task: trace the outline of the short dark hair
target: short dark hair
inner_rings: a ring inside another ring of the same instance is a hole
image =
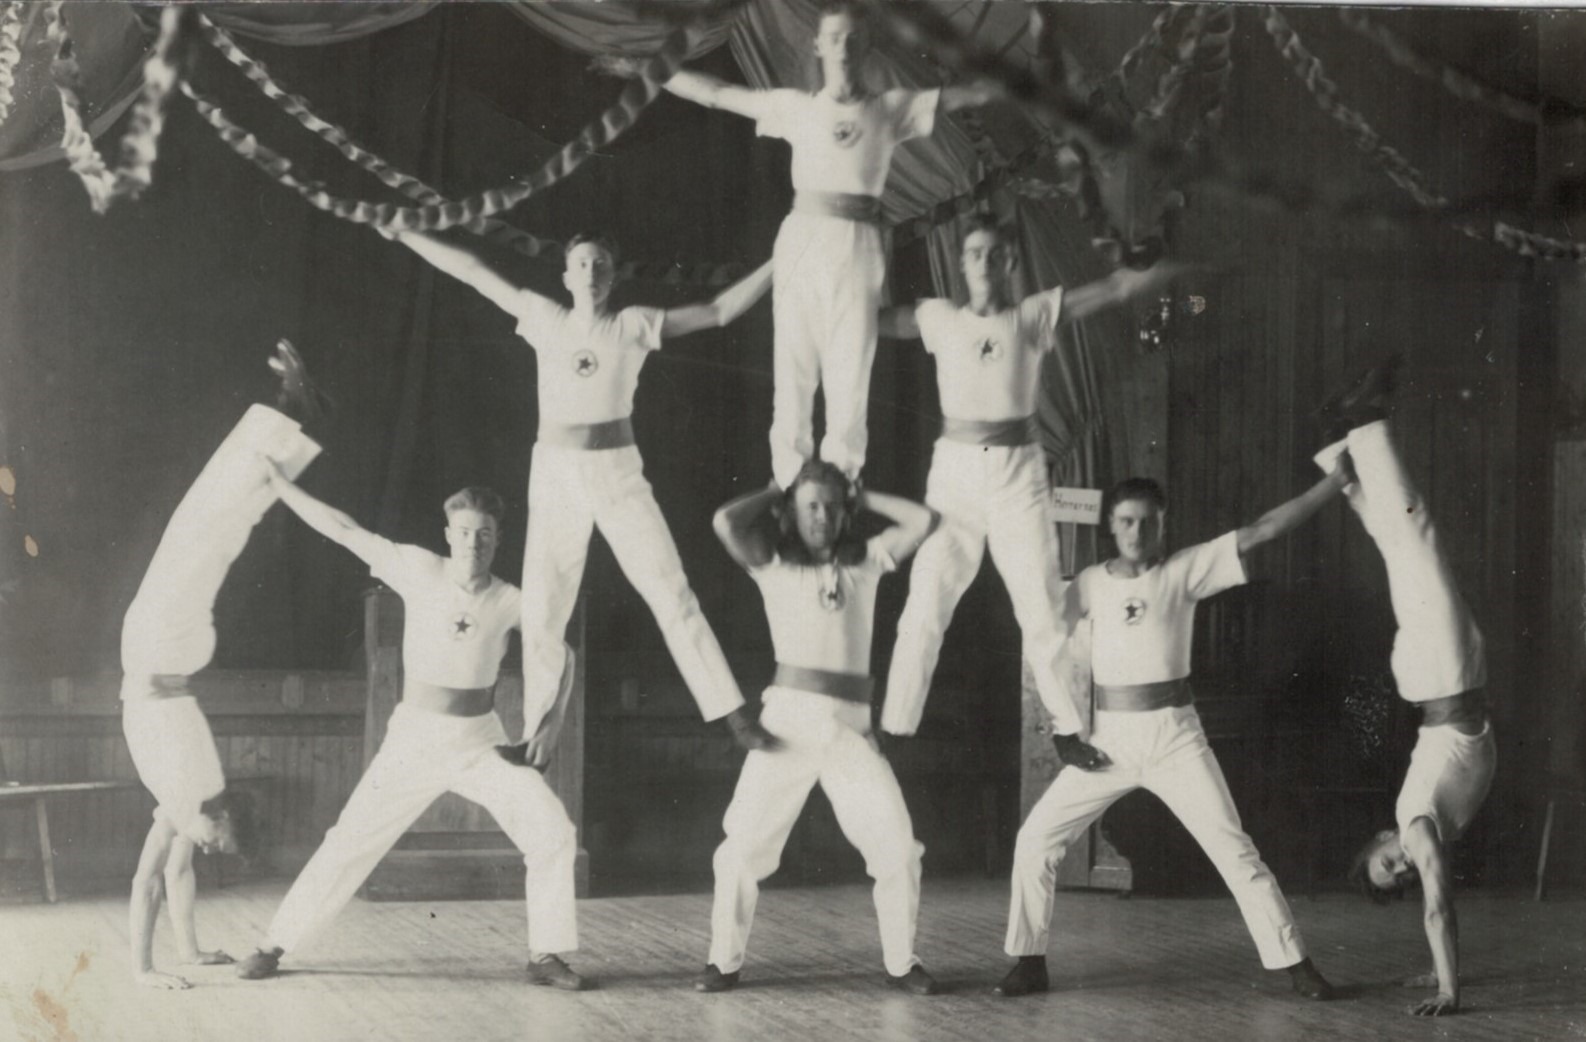
[[[868,14],[864,5],[857,0],[819,0],[816,5],[817,13],[817,24],[827,17],[846,14],[861,22],[868,22]]]
[[[966,217],[962,223],[962,234],[965,239],[974,232],[985,232],[993,235],[998,241],[1011,246],[1017,243],[1016,231],[1010,223],[999,220],[993,213],[977,212]]]
[[[1119,481],[1108,490],[1103,498],[1102,513],[1104,521],[1110,521],[1114,510],[1119,503],[1130,500],[1139,500],[1151,503],[1160,511],[1166,509],[1167,497],[1161,485],[1153,479],[1135,476]]]
[[[580,231],[574,234],[566,243],[564,249],[564,256],[580,245],[587,244],[595,245],[605,251],[614,266],[619,262],[620,251],[616,242],[612,237],[604,234]]]
[[[1383,841],[1375,833],[1371,840],[1358,850],[1352,859],[1346,878],[1353,887],[1377,905],[1385,905],[1395,899],[1402,899],[1407,886],[1407,881],[1398,883],[1389,887],[1381,887],[1372,880],[1370,873],[1370,860]]]
[[[807,484],[817,484],[838,490],[842,495],[846,513],[844,529],[838,537],[835,547],[835,559],[841,564],[856,564],[865,557],[864,540],[856,536],[857,503],[853,484],[839,468],[825,460],[813,459],[803,464],[788,488],[784,491],[778,543],[778,557],[789,563],[806,565],[815,563],[797,530],[795,496],[798,489]]]
[[[254,803],[250,794],[228,787],[215,796],[209,798],[200,805],[200,814],[218,821],[223,817],[228,818],[237,855],[246,861],[252,861],[257,857],[259,846],[259,835]]]
[[[443,505],[444,513],[449,516],[454,512],[462,510],[474,510],[491,516],[500,525],[503,521],[505,514],[505,504],[501,496],[491,488],[480,486],[469,486],[458,491],[446,499]]]

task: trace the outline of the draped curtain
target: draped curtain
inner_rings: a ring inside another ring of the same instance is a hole
[[[1126,446],[1103,441],[1104,390],[1113,360],[1128,343],[1128,323],[1116,315],[1072,325],[1044,371],[1040,415],[1044,441],[1060,483],[1095,484],[1104,460],[1125,459]],[[750,86],[816,88],[818,73],[810,46],[818,18],[815,0],[751,0],[725,17],[695,28],[692,51],[696,58],[727,44]],[[107,130],[135,98],[158,7],[106,4],[66,4],[66,17],[84,73],[83,93],[92,134]],[[240,36],[282,45],[319,46],[354,39],[420,18],[435,5],[430,2],[396,3],[207,3],[202,10],[217,24]],[[931,138],[906,144],[896,153],[883,198],[883,217],[890,223],[902,222],[968,190],[987,172],[971,138],[953,118],[944,118]],[[22,41],[16,107],[0,129],[0,172],[59,160],[60,105],[47,71],[53,51],[46,38],[42,4],[29,4]],[[507,6],[528,25],[563,46],[584,53],[646,53],[655,49],[674,25],[642,6],[620,3],[547,3],[517,0]],[[1080,224],[1058,204],[1017,199],[1001,194],[992,204],[1019,227],[1022,293],[1061,282],[1073,284],[1105,273]],[[936,70],[922,57],[882,44],[870,66],[871,87],[929,87],[941,82]],[[959,229],[950,221],[932,231],[927,245],[936,293],[963,300],[958,261]],[[974,20],[962,27],[1004,47],[1021,41],[1023,14],[1013,7],[958,5],[954,17]],[[1024,117],[988,119],[987,134],[1003,154],[1012,154],[1041,129]],[[1121,438],[1124,424],[1110,427]]]

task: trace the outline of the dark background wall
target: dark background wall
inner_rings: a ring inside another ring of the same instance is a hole
[[[525,478],[536,423],[534,359],[504,314],[373,233],[319,213],[234,158],[182,102],[170,116],[153,190],[99,218],[61,166],[0,177],[0,459],[18,478],[0,558],[0,677],[16,681],[114,671],[120,619],[175,502],[245,403],[270,390],[264,359],[278,336],[293,339],[339,407],[304,485],[389,536],[440,547],[439,500],[456,486],[484,482],[504,490],[513,511],[498,569],[515,576],[521,559]],[[1579,637],[1549,607],[1579,600],[1554,584],[1554,374],[1581,372],[1574,272],[1529,263],[1430,223],[1384,225],[1254,207],[1206,187],[1191,189],[1176,250],[1227,269],[1190,276],[1208,311],[1175,327],[1163,352],[1135,352],[1118,367],[1130,408],[1108,418],[1130,434],[1131,467],[1168,481],[1175,543],[1211,538],[1305,487],[1316,433],[1307,413],[1341,380],[1392,348],[1409,355],[1399,428],[1490,643],[1505,763],[1476,866],[1515,876],[1532,841],[1558,707],[1572,699],[1571,664],[1544,666],[1558,644]],[[1341,820],[1318,818],[1316,791],[1361,776],[1391,786],[1413,726],[1379,688],[1391,626],[1380,560],[1341,504],[1299,536],[1255,556],[1252,585],[1203,611],[1195,669],[1249,826],[1279,867],[1331,866],[1387,798],[1378,792]],[[498,8],[460,4],[363,41],[315,49],[250,46],[290,86],[377,151],[456,196],[497,184],[534,166],[612,99],[617,88]],[[689,875],[705,871],[738,761],[724,735],[699,724],[642,602],[598,544],[585,580],[589,654],[589,842],[596,870]],[[768,677],[772,657],[757,594],[710,537],[710,510],[768,475],[770,318],[764,304],[731,329],[675,342],[646,364],[635,420],[650,479],[704,607],[747,692]],[[751,124],[663,97],[628,136],[512,217],[521,227],[556,238],[589,226],[611,231],[634,259],[759,263],[789,200],[786,146],[754,137]],[[933,867],[967,867],[1005,856],[1017,815],[1019,640],[1001,584],[983,574],[958,611],[925,728],[898,766]],[[219,669],[351,669],[358,665],[360,565],[279,511],[264,521],[218,604]],[[1535,129],[1472,108],[1395,68],[1324,9],[1289,12],[1355,106],[1451,195],[1517,189],[1550,176],[1556,163]],[[1231,159],[1339,197],[1405,203],[1358,155],[1280,62],[1253,12],[1242,12],[1222,146]],[[1522,94],[1544,80],[1539,37],[1581,39],[1582,17],[1446,10],[1379,15],[1426,50]],[[882,345],[873,385],[871,485],[921,494],[937,407],[930,365],[915,345]],[[199,73],[248,126],[341,193],[378,198],[378,188],[260,101],[229,70],[207,63]],[[1077,52],[1115,59],[1154,14],[1130,5],[1077,5],[1062,12]],[[805,874],[857,869],[821,811],[797,837],[789,856]],[[923,248],[900,250],[891,273],[899,300],[930,292]],[[502,271],[542,291],[560,291],[553,268],[485,248]],[[906,581],[883,587],[875,670],[883,676]],[[1120,813],[1140,860],[1171,864],[1187,853]],[[618,301],[676,304],[708,292],[635,282]],[[737,79],[725,49],[702,67]],[[1327,833],[1320,854],[1300,836],[1312,824]]]

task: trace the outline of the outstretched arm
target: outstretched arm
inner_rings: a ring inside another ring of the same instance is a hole
[[[1078,321],[1135,298],[1155,293],[1185,271],[1186,265],[1162,261],[1144,270],[1121,268],[1105,277],[1065,291],[1059,317],[1059,323]]]
[[[307,524],[322,535],[348,549],[366,562],[372,562],[380,547],[380,539],[361,527],[347,514],[326,504],[305,492],[287,478],[274,461],[265,459],[268,483],[284,503]]]
[[[772,262],[768,260],[763,265],[725,290],[708,303],[673,308],[666,311],[661,333],[663,339],[684,335],[705,329],[720,328],[735,320],[757,302],[770,288],[772,280]]]
[[[1340,491],[1349,478],[1341,468],[1322,479],[1304,493],[1269,511],[1252,524],[1239,529],[1237,533],[1238,551],[1242,556],[1257,547],[1287,533],[1308,519],[1329,499]]]
[[[232,957],[222,950],[205,951],[198,946],[195,915],[196,893],[196,879],[193,866],[194,842],[179,834],[174,840],[164,868],[164,875],[168,912],[175,938],[179,961],[186,965],[216,965],[233,963]]]
[[[519,313],[521,296],[533,292],[512,284],[484,263],[473,253],[422,232],[400,231],[392,236],[439,270],[470,286],[503,310],[513,314]]]
[[[727,82],[709,74],[683,69],[675,73],[665,84],[665,89],[674,95],[709,108],[723,110],[757,120],[761,115],[763,92]]]
[[[1418,1016],[1434,1016],[1456,1012],[1459,1005],[1459,988],[1457,946],[1457,920],[1453,899],[1453,884],[1449,865],[1436,831],[1429,818],[1421,817],[1412,822],[1402,841],[1419,874],[1423,891],[1423,916],[1425,932],[1431,949],[1438,986],[1438,994],[1413,1006],[1411,1012]]]
[[[865,490],[859,497],[858,509],[871,511],[893,522],[892,526],[873,538],[894,562],[900,563],[912,555],[935,529],[940,520],[940,515],[929,507],[898,496]]]
[[[905,305],[881,309],[878,315],[878,336],[884,338],[905,340],[918,339],[921,335],[916,313],[916,305]]]
[[[773,509],[782,496],[781,491],[773,486],[735,498],[717,510],[713,519],[714,531],[731,557],[744,568],[758,568],[770,563],[775,553],[775,521]]]
[[[989,79],[980,79],[970,83],[950,86],[941,88],[939,105],[942,111],[951,112],[967,108],[979,107],[1007,97],[1007,92],[1000,82]]]

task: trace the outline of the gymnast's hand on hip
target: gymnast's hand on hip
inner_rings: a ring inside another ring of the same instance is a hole
[[[1095,771],[1111,765],[1110,759],[1104,752],[1081,739],[1078,734],[1065,735],[1055,734],[1051,737],[1058,756],[1063,764],[1087,771]]]

